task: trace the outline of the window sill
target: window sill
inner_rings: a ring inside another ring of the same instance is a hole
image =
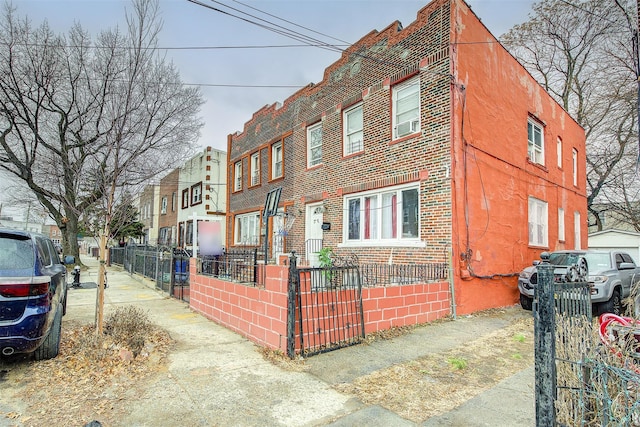
[[[362,150],[360,151],[346,155],[343,154],[343,160],[349,159],[360,156],[360,155],[364,154],[364,150]]]
[[[322,163],[315,165],[311,166],[307,166],[306,170],[309,171],[318,169],[322,167],[324,165]]]
[[[391,140],[388,145],[393,145],[402,142],[419,137],[421,134],[420,132],[416,132],[396,139]]]
[[[269,183],[273,183],[275,182],[284,180],[284,176],[280,176],[280,177],[270,179],[269,182]]]
[[[547,173],[549,172],[545,165],[532,161],[530,157],[527,156],[527,162],[533,166]]]
[[[419,248],[426,248],[426,242],[417,239],[415,240],[404,240],[386,241],[380,240],[358,241],[352,241],[344,242],[337,244],[338,248],[358,248],[381,247],[396,247]]]

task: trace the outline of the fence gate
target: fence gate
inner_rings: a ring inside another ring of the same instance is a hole
[[[288,340],[287,353],[292,359],[298,351],[302,356],[309,356],[360,343],[365,336],[360,272],[358,266],[350,263],[324,268],[298,268],[295,253],[290,259],[288,306]]]

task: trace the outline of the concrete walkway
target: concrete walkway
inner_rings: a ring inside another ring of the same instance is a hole
[[[362,375],[434,352],[443,351],[506,326],[508,320],[482,316],[439,323],[433,327],[418,328],[409,335],[347,348],[311,357],[305,361],[306,371],[298,372],[282,369],[265,360],[253,343],[191,311],[186,303],[170,298],[155,289],[155,283],[112,267],[108,273],[108,287],[105,291],[105,313],[114,305],[135,304],[148,312],[153,322],[169,331],[176,344],[169,358],[168,370],[137,399],[129,403],[130,413],[119,425],[124,426],[360,426],[414,426],[417,425],[379,406],[366,405],[352,396],[338,392],[331,386],[343,382],[350,382]],[[530,426],[535,425],[534,402],[534,370],[529,367],[448,413],[428,420],[420,425],[429,426]],[[70,289],[66,322],[76,320],[87,322],[94,321],[96,290],[88,284],[84,289]],[[81,282],[97,282],[98,262],[93,258],[82,258],[89,269],[82,274]]]

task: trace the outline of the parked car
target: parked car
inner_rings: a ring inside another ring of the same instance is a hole
[[[36,360],[55,358],[59,351],[62,317],[65,313],[67,304],[66,267],[61,261],[55,246],[47,236],[22,230],[0,229],[0,354],[4,356],[21,353],[33,353]],[[67,257],[69,262],[75,262],[74,257]]]
[[[557,251],[549,254],[549,263],[555,266],[554,271],[554,278],[555,282],[571,281],[571,271],[579,271],[581,267],[577,264],[581,260],[585,260],[588,271],[587,281],[591,284],[591,300],[594,306],[594,314],[608,312],[622,314],[622,300],[629,296],[632,286],[640,280],[640,267],[637,267],[629,254],[621,251],[591,250],[575,250],[573,251]],[[524,309],[531,310],[535,287],[537,283],[537,266],[541,261],[534,261],[533,265],[525,268],[519,275],[518,284],[521,305]],[[570,267],[578,265],[577,270]]]

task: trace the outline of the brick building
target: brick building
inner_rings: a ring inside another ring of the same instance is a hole
[[[342,57],[326,69],[322,81],[303,88],[282,102],[257,110],[241,131],[228,136],[228,182],[227,247],[262,246],[267,228],[271,260],[279,253],[295,250],[302,260],[315,265],[319,249],[326,246],[339,255],[357,254],[360,263],[384,262],[402,264],[449,262],[457,313],[467,313],[517,302],[517,273],[543,251],[586,246],[585,134],[582,128],[563,110],[503,47],[462,0],[434,0],[417,12],[417,19],[405,28],[397,20],[381,31],[372,31],[342,53]],[[262,218],[267,192],[281,188],[278,210],[289,215],[273,216],[265,228]]]
[[[175,169],[160,180],[159,209],[158,208],[159,216],[158,225],[159,229],[158,240],[158,245],[173,247],[177,245],[177,231],[179,200],[178,195],[179,169]]]

